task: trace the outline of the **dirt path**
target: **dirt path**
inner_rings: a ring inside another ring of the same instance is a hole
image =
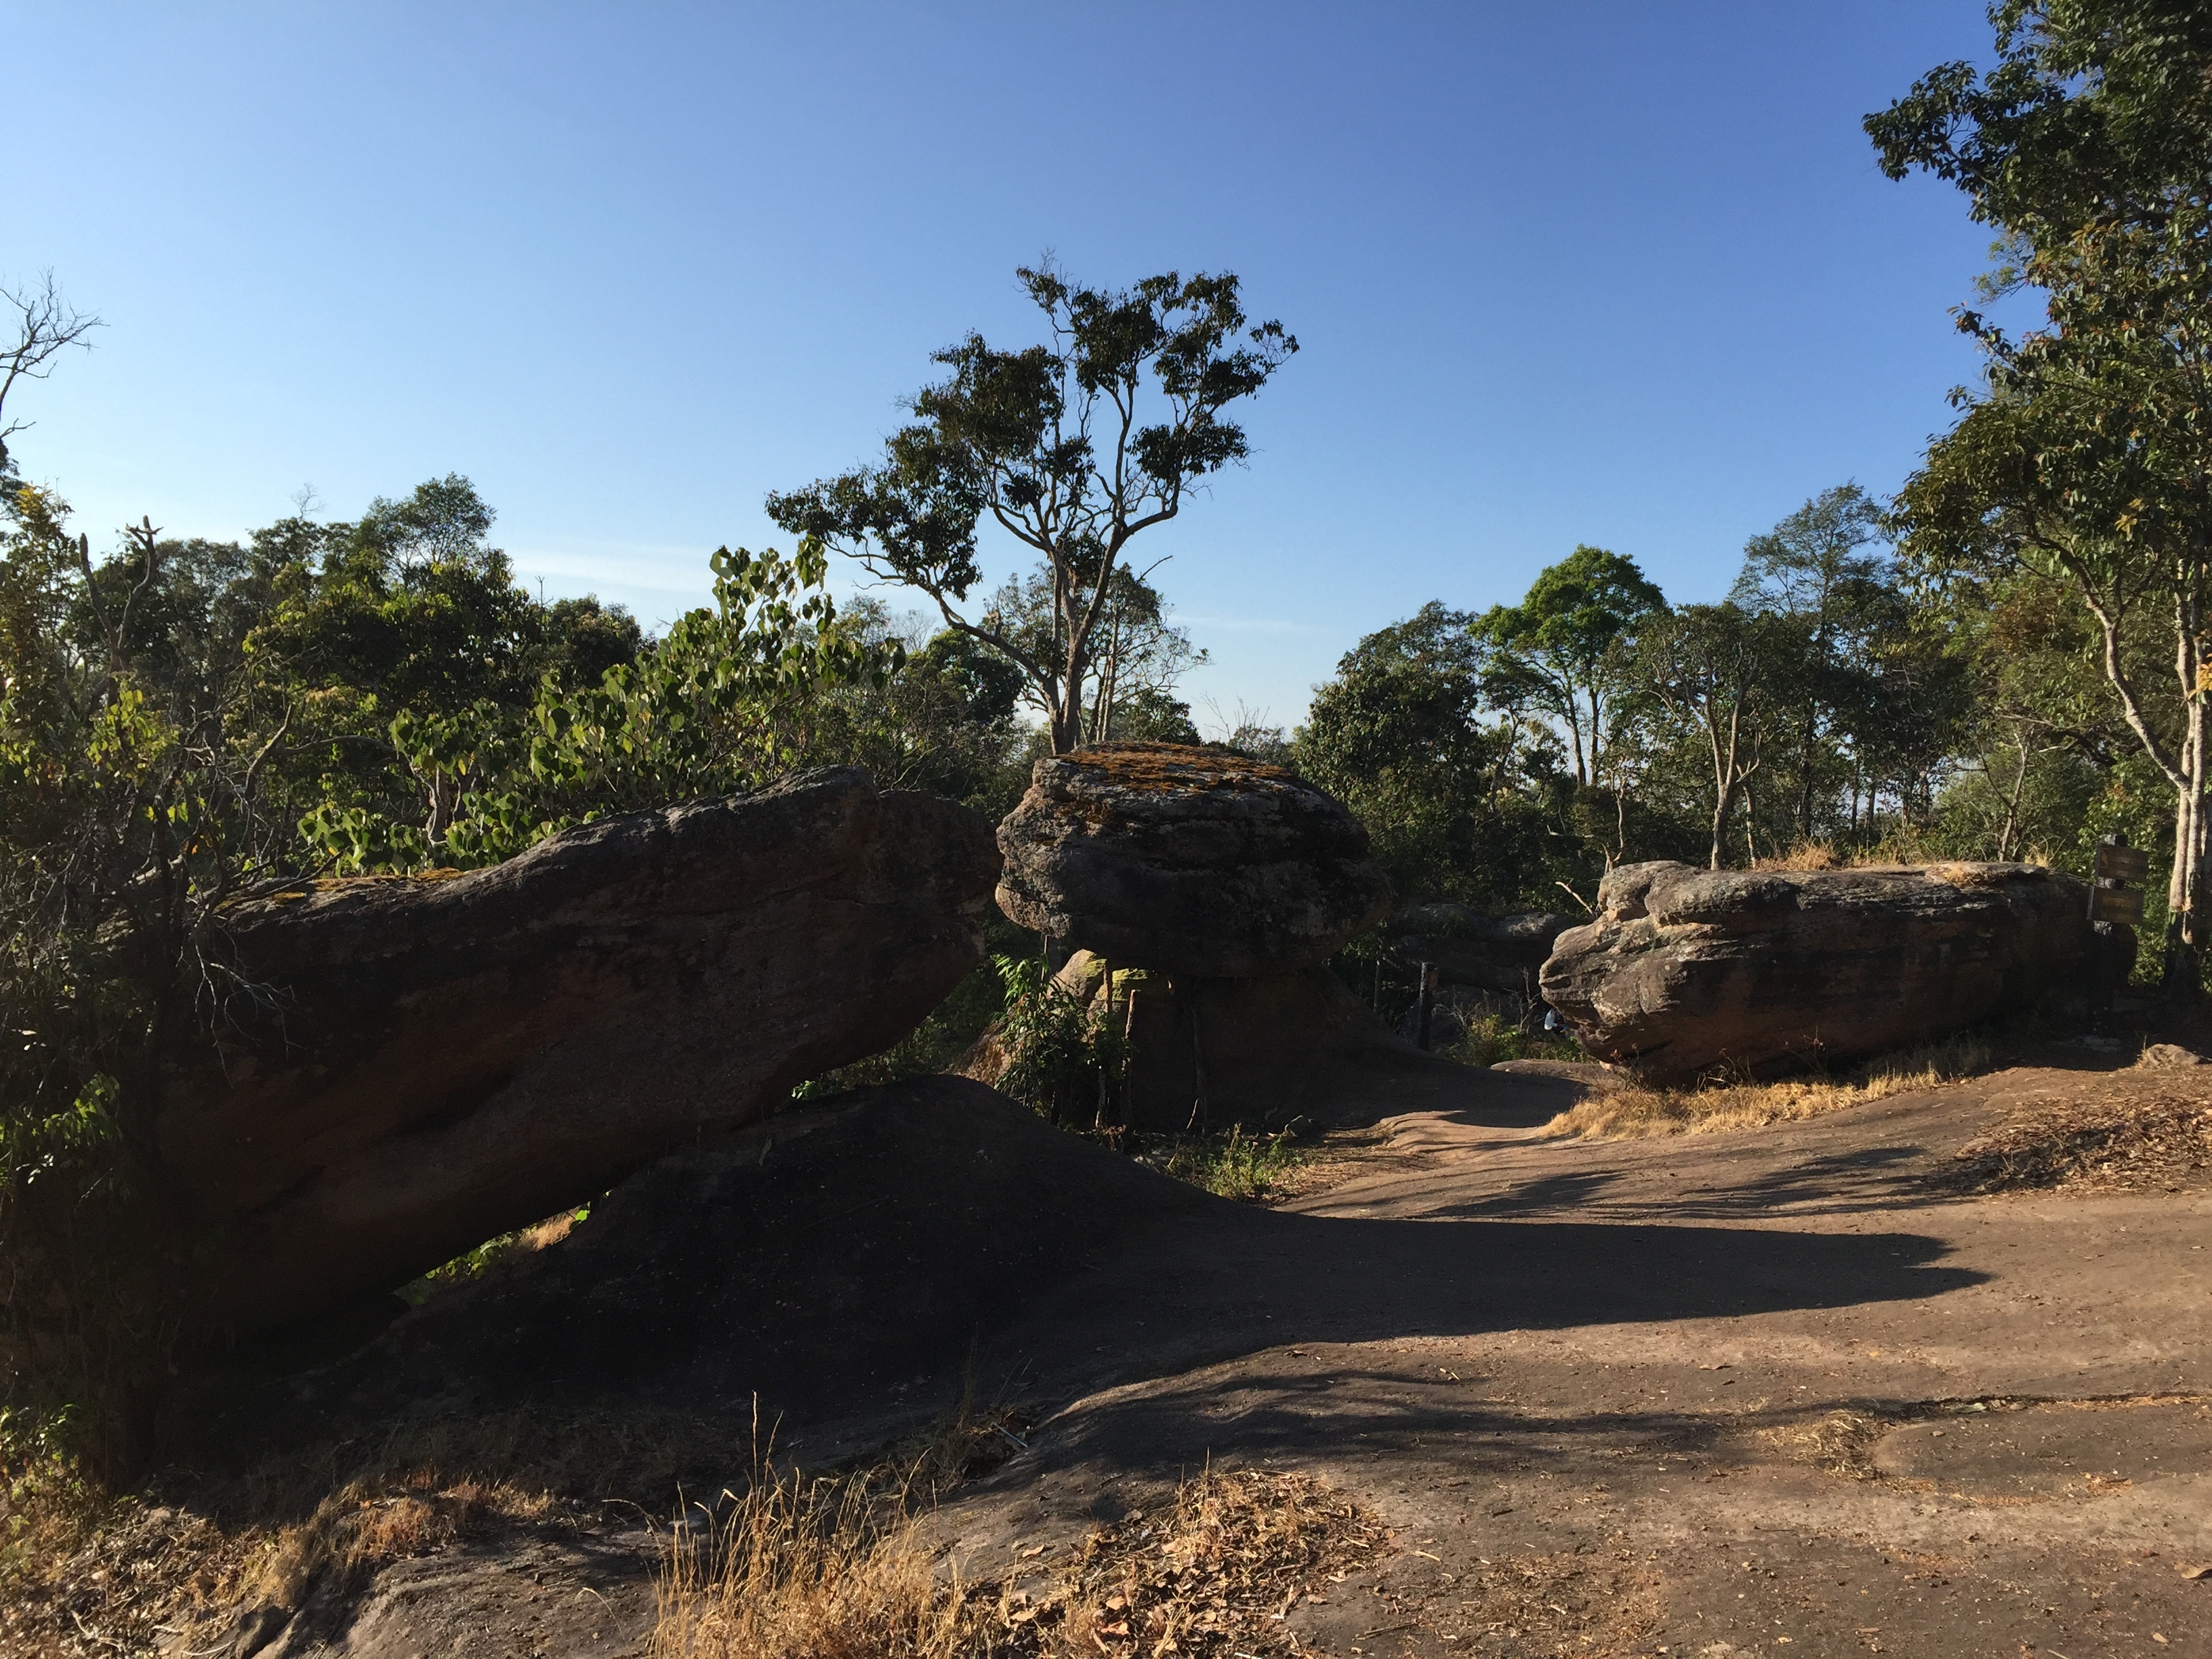
[[[1965,1142],[2033,1101],[2206,1085],[2030,1070],[1766,1130],[1590,1146],[1533,1142],[1528,1126],[1548,1101],[1519,1079],[1389,1120],[1401,1159],[1232,1230],[1167,1239],[1075,1285],[1007,1341],[1048,1380],[1053,1359],[1086,1338],[1146,1377],[1087,1394],[1040,1428],[1035,1449],[961,1506],[957,1529],[980,1561],[1117,1515],[1146,1486],[1207,1460],[1313,1468],[1377,1505],[1399,1531],[1389,1564],[1293,1615],[1312,1645],[1361,1653],[2212,1654],[2212,1582],[2182,1576],[2212,1561],[2212,1206],[2205,1193],[1941,1199],[1924,1179]]]
[[[1954,1198],[1930,1182],[1962,1145],[2045,1101],[2212,1098],[2212,1075],[2030,1068],[1764,1130],[1582,1146],[1533,1136],[1575,1093],[1565,1081],[1420,1065],[1385,1079],[1342,1115],[1371,1131],[1333,1183],[1270,1212],[1194,1196],[977,1094],[850,1109],[793,1144],[724,1158],[710,1181],[652,1198],[647,1255],[581,1228],[533,1314],[528,1279],[403,1324],[355,1368],[389,1394],[434,1376],[493,1407],[527,1381],[550,1389],[652,1337],[681,1280],[685,1319],[722,1334],[660,1377],[663,1395],[733,1413],[757,1388],[815,1466],[947,1403],[963,1381],[1018,1389],[1040,1413],[1026,1449],[937,1517],[973,1577],[1076,1540],[1207,1462],[1317,1472],[1378,1510],[1395,1532],[1385,1556],[1290,1615],[1309,1650],[1348,1655],[2210,1655],[2212,1547],[2212,1194],[2202,1182],[2178,1191]],[[264,1655],[635,1654],[651,1619],[646,1534],[586,1530],[560,1547],[483,1540],[388,1571],[343,1619],[289,1627]]]

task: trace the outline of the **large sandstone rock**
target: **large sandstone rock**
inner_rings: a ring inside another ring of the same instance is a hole
[[[1654,1082],[1686,1081],[1720,1072],[1753,1073],[1797,1065],[1847,1060],[1942,1036],[2080,986],[2094,947],[2082,884],[2039,866],[2006,864],[1953,864],[1825,872],[1714,872],[1662,861],[1619,867],[1603,880],[1597,920],[1560,934],[1540,975],[1543,995],[1567,1019],[1586,1051]]]
[[[1002,910],[1017,923],[1122,963],[1180,975],[1236,978],[1288,972],[1324,962],[1340,945],[1388,914],[1390,884],[1368,855],[1367,833],[1341,804],[1285,769],[1226,752],[1169,744],[1109,744],[1038,761],[1030,790],[997,832],[1005,865],[997,896]]]
[[[998,863],[987,821],[958,805],[915,793],[879,792],[862,771],[818,773],[763,793],[603,820],[565,832],[500,866],[443,879],[375,878],[331,883],[240,906],[227,919],[228,998],[220,1054],[182,1054],[167,1079],[158,1123],[159,1156],[192,1248],[179,1275],[191,1316],[243,1328],[273,1325],[392,1287],[492,1236],[601,1194],[672,1146],[773,1111],[805,1077],[884,1049],[919,1023],[975,961]]]
[[[1322,1109],[1358,1075],[1403,1059],[1405,1045],[1394,1043],[1384,1024],[1324,965],[1291,973],[1237,978],[1169,977],[1115,967],[1117,1020],[1132,1041],[1127,1067],[1118,1098],[1109,1103],[1108,1119],[1146,1132],[1178,1133],[1200,1120],[1215,1129],[1238,1123],[1250,1129],[1279,1127],[1298,1115]],[[1097,1011],[1105,995],[1104,962],[1088,951],[1078,951],[1054,977],[1059,985],[1087,1007]]]
[[[1577,918],[1553,913],[1515,913],[1492,916],[1455,903],[1429,903],[1407,908],[1392,918],[1386,927],[1387,949],[1403,964],[1431,963],[1443,982],[1511,995],[1528,996],[1534,993],[1540,971],[1559,935],[1577,924]]]

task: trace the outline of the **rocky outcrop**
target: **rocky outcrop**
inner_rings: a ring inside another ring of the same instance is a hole
[[[1104,1115],[1146,1130],[1285,1121],[1376,1043],[1390,1042],[1380,1022],[1322,965],[1340,945],[1389,914],[1390,884],[1370,858],[1366,831],[1340,802],[1285,769],[1224,750],[1133,742],[1102,745],[1037,762],[1030,790],[998,831],[1005,864],[997,900],[1010,919],[1079,950],[1060,975],[1062,986],[1096,1003],[1109,962],[1119,986],[1136,991],[1128,1086]]]
[[[1270,1130],[1323,1107],[1354,1077],[1407,1060],[1413,1051],[1391,1039],[1382,1021],[1326,967],[1230,980],[1168,975],[1114,965],[1111,1013],[1107,1012],[1106,962],[1079,950],[1060,968],[1053,982],[1096,1018],[1109,1018],[1128,1038],[1127,1064],[1121,1082],[1104,1100],[1071,1102],[1078,1117],[1152,1133],[1176,1133],[1197,1126]],[[977,1044],[958,1069],[979,1081],[996,1085],[1004,1073],[1005,1054],[994,1038]]]
[[[1455,903],[1430,903],[1407,908],[1390,919],[1385,928],[1386,948],[1402,964],[1432,963],[1443,983],[1525,998],[1533,994],[1540,972],[1558,935],[1577,924],[1575,917],[1551,913],[1516,913],[1492,916]]]
[[[1122,963],[1176,975],[1231,979],[1283,973],[1316,964],[1389,912],[1389,882],[1369,857],[1367,833],[1340,802],[1285,769],[1224,751],[1164,744],[1109,744],[1038,761],[1030,790],[997,832],[1005,865],[997,896],[1001,909],[1018,924]]]
[[[2006,864],[1953,864],[1820,872],[1717,872],[1663,861],[1619,867],[1603,879],[1596,921],[1559,934],[1540,979],[1543,996],[1566,1018],[1586,1052],[1653,1082],[1690,1081],[1715,1073],[1750,1073],[1847,1060],[1945,1036],[2069,989],[2076,993],[2094,946],[2082,884],[2040,866]]]
[[[320,884],[236,907],[228,916],[220,973],[227,992],[219,1052],[180,1054],[166,1079],[158,1124],[159,1158],[191,1248],[182,1295],[191,1316],[243,1328],[274,1325],[391,1288],[487,1238],[594,1196],[703,1130],[738,1125],[775,1109],[805,1077],[887,1048],[921,1020],[975,963],[998,863],[987,821],[956,804],[876,788],[864,772],[818,773],[763,793],[600,820],[562,833],[500,866],[443,878],[373,878]]]

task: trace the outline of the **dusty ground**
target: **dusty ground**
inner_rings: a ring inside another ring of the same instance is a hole
[[[314,1380],[313,1409],[397,1420],[437,1377],[444,1409],[600,1413],[631,1396],[700,1471],[745,1467],[738,1434],[757,1388],[794,1457],[829,1462],[944,1407],[967,1377],[1027,1402],[1026,1449],[948,1502],[934,1524],[975,1574],[1061,1549],[1206,1463],[1312,1471],[1363,1500],[1395,1530],[1383,1557],[1289,1616],[1307,1650],[1361,1655],[2212,1655],[2212,1171],[2164,1155],[2153,1179],[1960,1195],[1959,1149],[2066,1111],[2212,1109],[2212,1068],[2111,1071],[2124,1054],[2054,1048],[2031,1066],[1796,1124],[1673,1139],[1562,1145],[1532,1133],[1576,1096],[1571,1079],[1409,1065],[1342,1111],[1352,1127],[1322,1180],[1272,1212],[1193,1196],[973,1094],[860,1104],[744,1172],[749,1150],[665,1188],[625,1230],[597,1215],[531,1272],[410,1316],[365,1355]],[[172,1652],[361,1656],[639,1654],[652,1617],[650,1518],[582,1493],[552,1522],[482,1527],[289,1620],[172,1628]]]

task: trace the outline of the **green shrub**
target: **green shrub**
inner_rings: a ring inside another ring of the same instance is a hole
[[[993,959],[1006,994],[998,1033],[1006,1066],[996,1087],[1054,1122],[1072,1120],[1120,1085],[1128,1058],[1124,1035],[1103,1001],[1095,1012],[1046,977],[1038,960],[1000,956]]]
[[[1288,1174],[1304,1160],[1286,1135],[1245,1137],[1240,1126],[1232,1127],[1228,1136],[1192,1136],[1177,1138],[1157,1165],[1168,1175],[1222,1197],[1243,1201],[1262,1201],[1273,1195]]]
[[[888,1049],[830,1071],[799,1085],[792,1097],[798,1101],[815,1101],[851,1090],[886,1085],[947,1071],[988,1027],[1005,1006],[1006,991],[997,960],[987,959],[973,969],[916,1028]]]
[[[1516,1023],[1496,1010],[1483,1009],[1468,1015],[1465,1036],[1445,1051],[1448,1057],[1469,1066],[1486,1066],[1507,1060],[1527,1059],[1581,1060],[1587,1057],[1571,1037],[1524,1034]]]

